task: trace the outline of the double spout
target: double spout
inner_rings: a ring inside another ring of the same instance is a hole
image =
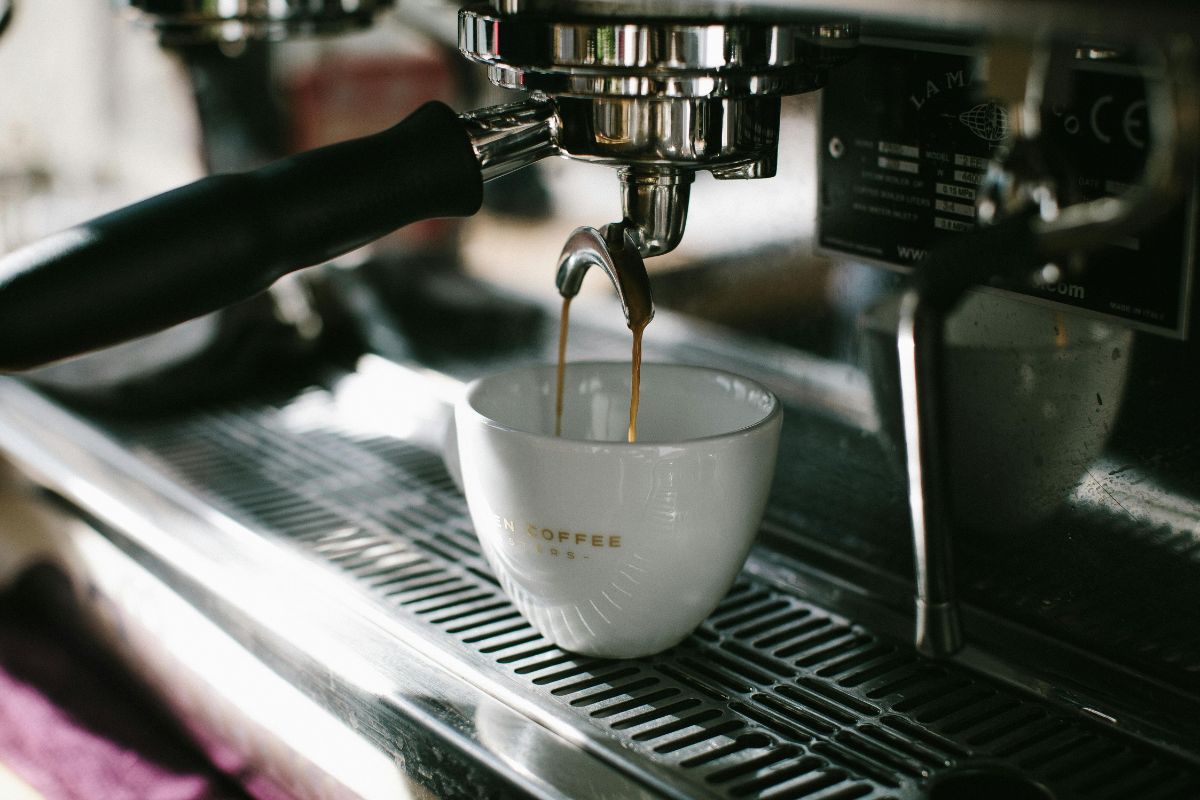
[[[593,266],[598,266],[610,279],[615,289],[629,328],[636,331],[645,327],[653,319],[654,309],[648,276],[635,237],[629,226],[623,223],[612,223],[598,230],[590,227],[580,227],[571,234],[560,255],[556,279],[558,291],[564,299],[570,299],[579,292],[585,273]]]

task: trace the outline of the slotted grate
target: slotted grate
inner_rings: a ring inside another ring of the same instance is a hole
[[[843,800],[919,797],[931,777],[968,763],[1005,764],[1044,784],[1059,798],[1194,798],[1200,796],[1200,771],[1080,719],[1071,718],[957,667],[923,661],[908,648],[755,577],[744,576],[700,629],[680,646],[653,658],[629,661],[591,659],[564,652],[540,636],[508,602],[481,555],[464,506],[438,456],[397,439],[347,435],[331,397],[314,388],[288,405],[235,408],[126,430],[125,441],[226,512],[266,534],[286,540],[338,569],[394,613],[424,625],[430,640],[510,680],[535,700],[571,714],[578,724],[620,743],[623,752],[670,772],[685,794],[742,798]],[[302,431],[288,410],[304,404]]]

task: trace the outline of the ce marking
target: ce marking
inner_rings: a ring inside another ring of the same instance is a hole
[[[1146,142],[1144,134],[1146,101],[1140,100],[1127,105],[1121,119],[1121,131],[1126,141],[1135,148],[1144,149]],[[1099,141],[1105,144],[1112,144],[1113,136],[1102,124],[1101,116],[1103,109],[1114,102],[1114,97],[1110,95],[1104,95],[1097,99],[1092,105],[1089,116],[1092,132]]]

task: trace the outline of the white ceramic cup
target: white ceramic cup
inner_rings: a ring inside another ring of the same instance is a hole
[[[455,410],[456,443],[446,455],[452,472],[459,470],[472,519],[489,563],[512,601],[535,628],[564,649],[587,655],[622,658],[657,653],[681,641],[715,608],[741,569],[762,518],[774,470],[782,415],[778,398],[757,383],[720,370],[676,365],[643,364],[637,443],[626,442],[630,393],[630,364],[626,363],[568,363],[561,437],[554,436],[556,367],[523,367],[471,383]]]

